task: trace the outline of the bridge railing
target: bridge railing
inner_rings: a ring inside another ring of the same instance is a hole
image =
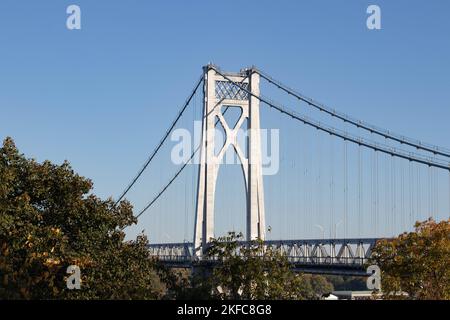
[[[275,240],[264,241],[264,247],[283,253],[291,264],[296,265],[305,265],[361,267],[367,263],[371,255],[372,250],[375,244],[378,239],[372,238],[366,238],[362,239],[337,239],[289,240],[285,241]],[[148,248],[151,256],[163,262],[185,264],[198,262],[199,258],[194,255],[193,243],[185,243],[150,244]],[[207,258],[203,257],[202,261],[216,262],[218,257],[210,256]],[[250,242],[239,242],[237,247],[249,246]],[[235,253],[239,256],[239,250]]]

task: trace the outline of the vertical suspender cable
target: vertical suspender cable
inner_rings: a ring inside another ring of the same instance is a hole
[[[375,200],[376,198],[375,207],[375,234],[378,234],[379,206],[379,184],[378,165],[378,154],[376,150],[375,153]]]
[[[347,141],[344,141],[344,238],[347,238],[347,232],[348,212],[348,164],[347,145]]]
[[[324,222],[322,208],[322,192],[323,194],[322,185],[322,166],[321,145],[321,135],[319,131],[316,132],[317,142],[317,164],[318,162],[317,168],[318,166],[317,175],[317,191],[316,195],[317,199],[317,211],[319,216],[319,220],[321,225],[324,226]]]
[[[361,237],[361,230],[362,224],[361,226],[362,202],[362,166],[361,151],[361,147],[358,146],[358,236]]]
[[[417,197],[417,201],[416,205],[417,205],[415,221],[413,222],[415,222],[420,219],[422,208],[422,200],[421,202],[422,196],[422,189],[423,189],[421,185],[421,172],[419,166],[420,165],[416,165],[417,177],[417,184],[416,182],[417,190],[417,194],[416,192]]]
[[[412,164],[410,160],[409,165],[409,177],[408,181],[409,195],[409,207],[410,211],[408,225],[407,227],[410,229],[413,223],[414,208],[413,205],[413,193],[414,187],[413,189],[414,184],[414,180]]]
[[[330,228],[330,239],[332,239],[333,235],[331,234],[332,230],[333,227],[334,229],[334,148],[333,137],[330,136],[330,180],[331,178],[330,185],[330,222],[329,220]]]
[[[391,172],[391,178],[392,182],[391,193],[391,207],[392,223],[392,227],[393,231],[392,235],[395,235],[397,225],[396,216],[397,212],[396,211],[396,202],[397,198],[396,195],[397,191],[396,184],[396,174],[395,157],[391,157],[391,167],[392,165]]]
[[[401,207],[400,212],[401,210],[401,217],[400,215],[401,221],[401,225],[400,227],[402,232],[405,228],[405,215],[404,192],[404,167],[402,166],[400,166],[401,182]]]
[[[385,218],[386,224],[388,227],[389,232],[389,236],[392,236],[392,228],[390,210],[390,204],[391,194],[392,190],[390,189],[391,185],[390,183],[391,179],[390,175],[389,156],[387,156],[386,159],[385,163],[384,182],[386,187],[384,191],[385,201]]]
[[[370,222],[374,227],[375,223],[375,205],[376,201],[375,194],[375,151],[370,150],[371,162],[371,168],[370,166],[371,172],[371,184],[370,189],[371,187],[370,198],[371,199],[370,204],[371,204],[369,209],[371,214],[370,218]],[[371,230],[372,228],[368,229]]]
[[[429,166],[428,168],[428,210],[426,218],[430,218],[428,217],[432,216],[432,202],[431,185],[432,187],[431,178],[431,170]]]

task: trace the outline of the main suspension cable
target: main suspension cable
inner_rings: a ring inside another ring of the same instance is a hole
[[[163,194],[170,186],[182,172],[185,168],[192,160],[200,148],[201,148],[202,144],[201,144],[197,146],[197,147],[192,153],[190,157],[183,165],[174,175],[169,181],[152,200],[142,209],[136,217],[137,218],[138,218],[144,214],[148,209],[153,206],[153,205]],[[225,98],[223,98],[215,105],[214,109],[215,108],[222,103]],[[228,110],[230,106],[226,106],[225,109],[222,114],[224,115]],[[220,120],[216,119],[215,125],[217,125]]]
[[[192,153],[190,157],[169,181],[153,199],[142,209],[136,217],[137,218],[138,218],[146,212],[162,195],[169,187],[181,173],[184,170],[188,163],[190,163],[193,158],[200,148],[202,144],[200,144]],[[221,100],[217,102],[215,106],[214,105],[213,110],[219,106],[225,99],[226,98],[221,98]],[[194,95],[200,83],[205,78],[202,76],[194,91]],[[222,114],[225,115],[229,108],[229,106],[225,106],[225,109]],[[239,83],[243,83],[248,77],[249,76],[245,76]],[[215,126],[219,123],[220,119],[216,119]],[[202,117],[204,118],[208,116],[208,114],[207,114]],[[192,94],[189,100],[192,99],[193,95]]]
[[[351,117],[334,109],[328,107],[309,98],[289,87],[260,70],[255,70],[259,75],[270,83],[287,93],[315,108],[322,112],[324,112],[345,122],[353,125],[357,127],[391,140],[423,150],[438,155],[450,158],[450,150],[423,142],[394,133],[389,130],[383,129],[363,121]]]
[[[358,145],[363,146],[393,156],[435,167],[450,171],[450,163],[439,159],[429,157],[425,157],[416,153],[406,151],[396,148],[384,145],[356,136],[351,135],[347,132],[343,132],[333,127],[324,125],[320,122],[299,114],[293,111],[272,102],[267,98],[256,95],[246,88],[240,85],[221,72],[221,71],[215,68],[214,70],[220,75],[239,88],[260,101],[288,116],[322,131],[326,132],[342,139],[345,141],[349,141]]]
[[[202,75],[196,84],[190,95],[183,106],[178,113],[176,117],[170,126],[166,131],[164,135],[157,146],[153,151],[141,169],[122,193],[114,205],[115,207],[121,201],[134,185],[144,172],[152,161],[172,131],[178,121],[181,117],[193,98],[204,78],[203,73]]]

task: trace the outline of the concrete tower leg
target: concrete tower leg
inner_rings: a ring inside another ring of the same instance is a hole
[[[247,89],[255,95],[259,97],[259,74],[252,69],[246,69],[237,74],[226,74],[226,78],[216,72],[216,66],[209,65],[204,68],[205,79],[204,84],[204,107],[203,112],[201,149],[196,208],[196,217],[194,235],[194,255],[198,258],[202,257],[210,239],[214,237],[214,208],[216,184],[220,164],[228,147],[234,147],[239,158],[244,176],[246,194],[247,230],[247,240],[265,239],[265,225],[264,194],[262,172],[259,100],[233,84],[234,82]],[[223,105],[228,106],[239,107],[243,110],[241,116],[234,128],[230,128],[222,114]],[[247,130],[249,136],[248,159],[237,142],[237,133],[247,118]],[[225,130],[226,138],[224,145],[219,152],[215,155],[215,131],[217,118]]]

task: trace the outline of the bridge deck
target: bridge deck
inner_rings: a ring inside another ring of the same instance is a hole
[[[292,264],[292,269],[296,271],[310,273],[333,274],[352,275],[359,276],[366,275],[365,267],[368,262],[371,255],[372,249],[378,239],[374,238],[366,238],[362,239],[322,239],[300,240],[272,240],[264,241],[264,245],[273,249],[278,250],[287,256],[288,261]],[[185,243],[175,243],[153,244],[149,245],[150,255],[158,258],[161,262],[167,266],[177,268],[189,268],[198,265],[213,265],[218,263],[217,259],[213,257],[200,259],[194,253],[193,243],[187,242]],[[247,242],[239,242],[240,247],[250,244]]]

